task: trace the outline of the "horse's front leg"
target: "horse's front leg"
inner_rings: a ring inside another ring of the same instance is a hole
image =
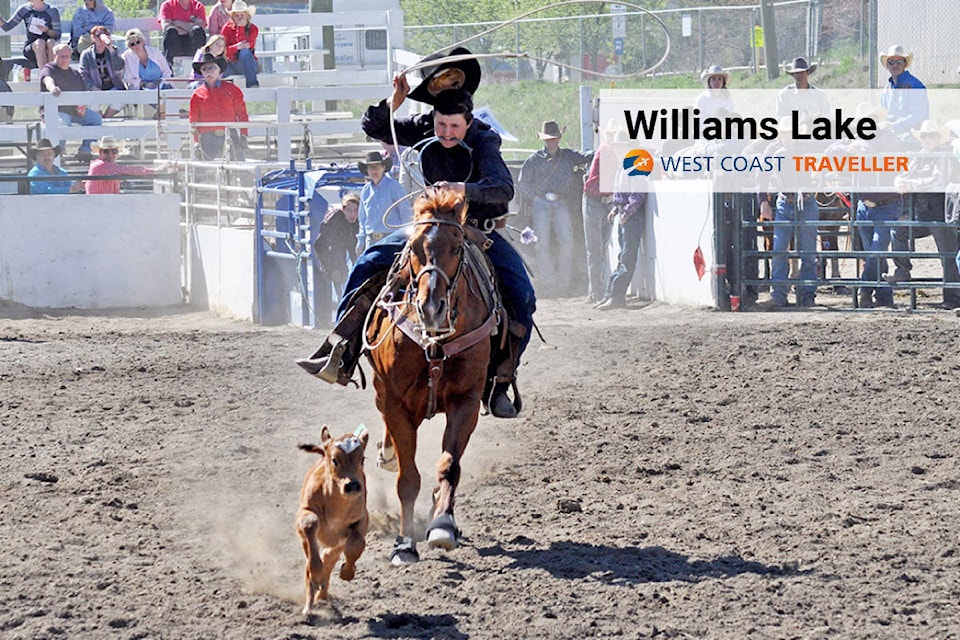
[[[383,413],[387,435],[392,441],[396,452],[399,467],[396,486],[401,509],[400,535],[395,542],[390,562],[395,565],[407,564],[420,560],[416,548],[416,537],[414,521],[415,503],[420,490],[421,478],[415,460],[417,441],[417,430],[404,411],[399,409]]]
[[[455,493],[461,477],[461,459],[478,421],[479,409],[479,397],[475,402],[471,400],[460,404],[456,408],[447,407],[447,421],[443,441],[443,451],[437,465],[437,486],[433,518],[427,530],[427,539],[430,547],[451,550],[457,547],[460,532],[455,523],[454,516]]]

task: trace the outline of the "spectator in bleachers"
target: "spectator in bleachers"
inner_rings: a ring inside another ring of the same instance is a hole
[[[120,145],[113,136],[106,135],[101,137],[93,146],[94,150],[98,153],[98,157],[91,162],[88,173],[89,176],[111,176],[115,175],[140,176],[150,175],[156,172],[164,170],[168,165],[163,165],[155,170],[145,167],[134,165],[120,165],[116,161],[120,152]],[[120,194],[121,180],[87,180],[85,190],[87,195],[102,194]]]
[[[167,61],[172,68],[174,57],[179,56],[193,57],[197,49],[203,47],[206,40],[206,27],[207,23],[205,7],[197,0],[164,0],[159,11],[159,17],[163,34],[162,50]]]
[[[366,249],[394,231],[397,226],[413,221],[412,206],[403,187],[394,179],[387,174],[392,166],[392,161],[376,150],[366,154],[366,161],[357,162],[359,171],[368,178],[360,193],[359,222],[357,233],[356,254],[360,255]],[[384,220],[384,215],[396,202],[400,202],[390,212],[388,218],[390,227]]]
[[[204,82],[194,92],[190,102],[189,121],[194,125],[195,141],[199,143],[199,159],[210,160],[222,158],[224,152],[226,135],[230,136],[233,159],[243,160],[248,129],[229,129],[229,134],[223,125],[215,126],[202,126],[204,122],[220,123],[227,122],[248,122],[249,119],[242,91],[232,83],[222,80],[222,74],[226,67],[226,61],[206,53],[202,61],[193,63],[194,69],[202,74]]]
[[[126,42],[127,48],[122,55],[124,62],[124,72],[123,81],[128,90],[150,89],[154,90],[173,75],[170,66],[160,50],[148,44],[142,32],[138,29],[131,29],[126,34]],[[168,84],[162,88],[169,88]]]
[[[257,74],[258,63],[255,54],[255,47],[258,34],[258,27],[251,22],[256,10],[255,6],[249,6],[242,0],[235,0],[230,11],[230,20],[223,28],[221,32],[225,40],[226,48],[226,56],[228,63],[227,75],[244,75],[247,88],[254,88],[259,86]]]
[[[73,16],[70,35],[70,45],[77,57],[95,41],[92,32],[94,27],[101,26],[106,27],[111,34],[115,28],[115,19],[113,11],[106,7],[103,0],[83,0]]]
[[[233,0],[220,0],[208,11],[208,33],[212,36],[221,34],[223,28],[230,20],[230,10],[233,5]]]
[[[41,138],[30,154],[35,163],[28,173],[28,177],[41,177],[64,176],[68,173],[53,162],[59,154],[59,147],[54,147],[48,138]],[[47,181],[30,181],[30,194],[59,194],[78,193],[83,190],[83,182],[67,180]]]
[[[226,54],[226,42],[222,34],[216,33],[209,37],[205,46],[198,50],[193,61],[194,63],[201,62],[205,54],[209,54],[215,57],[223,58],[226,62],[225,52]],[[198,71],[194,70],[194,82],[188,83],[188,88],[193,89],[197,88],[203,81],[202,76]],[[229,69],[229,62],[227,67]]]
[[[86,91],[86,86],[80,73],[70,67],[72,51],[68,43],[60,43],[54,47],[54,61],[48,63],[41,68],[40,75],[41,92],[49,92],[58,98],[63,92],[80,91]],[[62,105],[57,108],[60,121],[63,126],[99,126],[103,123],[100,113],[83,105]],[[93,139],[83,140],[76,156],[77,161],[89,161],[93,156],[90,149]]]
[[[8,32],[22,21],[26,27],[26,39],[22,54],[34,67],[41,68],[54,59],[54,47],[58,42],[61,36],[61,23],[58,9],[49,5],[43,0],[31,0],[27,3],[22,5],[8,21],[0,17],[0,28]]]
[[[88,91],[124,91],[123,72],[125,62],[113,43],[109,29],[104,26],[95,26],[91,32],[94,38],[93,43],[82,52],[80,59],[80,70]],[[122,102],[105,106],[102,116],[108,118],[118,113],[123,106]]]

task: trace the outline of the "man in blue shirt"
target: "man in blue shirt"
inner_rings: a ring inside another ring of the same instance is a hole
[[[893,45],[881,59],[882,66],[891,74],[886,87],[879,103],[888,111],[887,120],[891,125],[893,131],[901,138],[910,138],[910,130],[919,127],[923,121],[929,118],[929,104],[925,85],[907,70],[912,63],[913,53],[907,53],[902,45]]]
[[[41,177],[64,176],[68,173],[55,164],[54,160],[59,154],[59,147],[53,146],[49,139],[44,138],[39,140],[31,154],[34,160],[35,164],[28,173],[28,177]],[[30,182],[30,193],[34,195],[41,194],[59,194],[78,193],[82,191],[84,186],[82,181],[58,180],[38,180]]]
[[[392,166],[392,160],[388,157],[384,158],[380,152],[374,151],[367,154],[365,162],[358,162],[358,168],[361,173],[369,178],[362,189],[360,196],[359,218],[359,227],[357,235],[356,254],[360,255],[368,247],[394,231],[399,226],[412,221],[413,217],[412,206],[403,187],[394,179],[387,174]],[[384,215],[391,206],[399,202],[391,211],[385,223]]]

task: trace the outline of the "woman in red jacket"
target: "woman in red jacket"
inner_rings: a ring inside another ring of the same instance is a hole
[[[224,25],[221,32],[226,42],[226,56],[228,63],[227,75],[242,74],[245,78],[247,88],[259,87],[257,72],[258,63],[255,54],[256,42],[259,30],[251,21],[256,11],[255,7],[249,6],[242,0],[235,0],[230,12],[230,21]]]

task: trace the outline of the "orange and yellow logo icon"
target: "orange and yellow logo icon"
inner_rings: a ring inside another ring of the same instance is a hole
[[[629,176],[649,176],[654,168],[654,160],[650,153],[644,149],[640,148],[629,151],[623,161],[623,169],[627,171]]]

